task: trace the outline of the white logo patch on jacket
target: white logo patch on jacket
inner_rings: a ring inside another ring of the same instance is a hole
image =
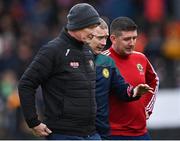
[[[73,68],[78,68],[79,66],[79,62],[70,62],[70,66]]]

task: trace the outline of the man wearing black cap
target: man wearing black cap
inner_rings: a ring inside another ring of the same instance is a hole
[[[99,15],[95,9],[90,5],[86,3],[82,3],[76,5],[71,8],[67,17],[68,21],[67,25],[61,32],[59,36],[42,47],[39,51],[30,65],[24,73],[19,82],[18,90],[22,108],[26,122],[36,135],[41,136],[45,136],[49,139],[61,139],[66,140],[77,139],[100,139],[100,138],[95,129],[96,108],[95,95],[95,87],[96,75],[92,53],[89,48],[84,46],[86,42],[92,39],[94,30],[99,23]],[[42,87],[43,96],[45,105],[45,117],[43,122],[38,119],[35,106],[35,92],[39,85]]]

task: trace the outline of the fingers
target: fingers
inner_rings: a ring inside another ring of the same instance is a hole
[[[148,86],[144,86],[144,92],[148,92],[153,94],[154,92],[153,93],[153,88],[147,85]]]
[[[47,136],[51,133],[48,133],[45,129],[41,134],[41,136]]]
[[[140,84],[139,87],[141,87],[147,90],[153,90],[153,88],[146,84]]]
[[[45,127],[41,133],[41,136],[47,136],[51,133],[53,132],[46,126]]]
[[[153,91],[154,89],[148,85],[146,84],[142,84],[138,85],[139,89],[143,90],[147,92],[149,91],[149,92],[153,93]]]
[[[148,90],[148,92],[154,94],[154,91],[150,90]]]
[[[45,131],[43,131],[38,135],[42,137],[44,136],[48,136],[49,134]]]
[[[45,131],[49,134],[51,134],[53,132],[47,127],[46,126]]]
[[[132,97],[141,96],[146,93],[148,92],[153,94],[154,92],[153,93],[153,88],[146,84],[140,84],[134,88],[134,93]]]
[[[137,93],[134,93],[132,96],[133,98],[137,96]]]
[[[37,136],[42,136],[40,137],[44,136],[47,136],[51,133],[53,132],[44,124],[42,122],[41,124],[33,128],[33,134]]]

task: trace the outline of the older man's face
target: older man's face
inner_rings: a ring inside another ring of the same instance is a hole
[[[89,41],[89,45],[92,49],[95,55],[96,54],[100,54],[104,48],[106,44],[107,39],[109,35],[108,29],[103,29],[99,27],[101,26],[98,26],[95,31],[93,35],[93,39],[92,37],[91,41]]]
[[[98,25],[92,25],[94,26],[90,26],[81,30],[80,33],[80,35],[81,41],[85,43],[89,43],[92,39],[94,35],[96,28]]]

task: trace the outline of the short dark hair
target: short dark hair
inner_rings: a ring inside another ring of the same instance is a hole
[[[132,31],[137,30],[138,27],[133,20],[127,17],[119,17],[115,19],[114,19],[111,24],[110,27],[110,34],[114,34],[115,36],[119,36],[121,31]]]

